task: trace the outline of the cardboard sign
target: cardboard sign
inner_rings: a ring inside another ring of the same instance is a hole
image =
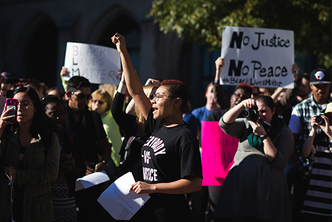
[[[234,162],[234,156],[237,150],[238,146],[239,139],[234,138],[229,136],[223,132],[219,125],[219,121],[201,121],[201,142],[202,152],[201,157],[202,165],[203,179],[202,186],[221,186],[223,183],[230,169]]]
[[[117,74],[120,69],[120,56],[116,49],[111,48],[107,47],[90,44],[79,43],[73,42],[67,42],[66,53],[65,58],[65,62],[64,66],[68,68],[71,76],[63,78],[68,81],[70,77],[75,76],[82,76],[88,79],[91,83],[100,84],[107,84],[118,85],[120,80],[117,78]]]
[[[221,75],[220,82],[224,85],[236,85],[240,83],[246,83],[257,87],[261,87],[278,88],[276,87],[290,88],[294,88],[293,79],[293,75],[291,71],[291,67],[294,62],[294,40],[293,31],[273,29],[253,28],[235,27],[225,26],[223,29],[222,42],[221,57],[224,58],[224,66],[221,70]]]

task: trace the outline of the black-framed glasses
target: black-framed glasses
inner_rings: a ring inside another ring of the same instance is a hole
[[[152,95],[152,99],[155,99],[157,102],[160,98],[161,99],[165,97],[176,98],[175,96],[168,96],[164,94],[159,93],[157,94]],[[151,100],[151,95],[150,98]]]
[[[96,102],[100,105],[102,105],[106,102],[99,100],[91,100],[92,103],[96,103]]]
[[[71,92],[71,94],[76,96],[79,100],[83,100],[86,99],[88,101],[92,99],[92,97],[89,93],[89,95],[86,95],[82,93],[76,94],[73,92]]]

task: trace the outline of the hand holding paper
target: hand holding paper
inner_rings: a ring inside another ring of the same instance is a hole
[[[133,216],[147,201],[151,197],[147,194],[137,194],[133,191],[129,192],[131,187],[135,182],[134,178],[131,172],[128,173],[119,178],[112,184],[102,193],[98,199],[98,202],[104,207],[106,211],[108,211],[113,218],[119,220],[130,220]]]

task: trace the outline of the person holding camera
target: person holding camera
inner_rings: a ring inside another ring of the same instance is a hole
[[[308,98],[299,103],[293,108],[290,121],[289,126],[293,133],[296,146],[292,158],[295,169],[293,194],[294,195],[293,210],[293,221],[304,221],[303,215],[301,212],[305,196],[308,189],[308,184],[309,184],[311,164],[307,159],[302,156],[302,148],[311,130],[311,118],[315,115],[321,115],[326,108],[328,103],[332,102],[332,98],[330,97],[331,75],[325,68],[317,68],[310,73],[310,87],[312,91],[312,95]]]
[[[332,138],[331,116],[332,112],[332,103],[329,103],[324,115],[319,116],[315,115],[311,118],[311,130],[303,146],[302,155],[314,162],[311,174],[311,178],[309,182],[309,186],[307,191],[301,213],[304,213],[306,221],[315,221],[326,222],[331,221],[332,213],[332,200],[331,196],[332,178],[332,155],[330,145],[330,141]]]
[[[238,149],[234,158],[234,164],[228,174],[224,182],[214,216],[216,221],[246,221],[248,218],[251,221],[292,221],[290,202],[284,170],[292,153],[293,143],[293,136],[291,131],[285,123],[283,119],[278,118],[277,109],[273,99],[269,96],[260,95],[256,99],[246,99],[226,112],[220,120],[219,125],[224,132],[232,137],[240,139]],[[246,109],[250,113],[249,118],[237,118]]]

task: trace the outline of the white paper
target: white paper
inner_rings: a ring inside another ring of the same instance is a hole
[[[133,176],[131,172],[129,172],[119,178],[113,183],[102,193],[98,199],[98,201],[113,218],[117,220],[130,220],[139,209],[147,202],[150,197],[148,194],[137,194],[133,191],[129,192],[131,186],[135,181]]]
[[[117,50],[113,48],[91,44],[80,43],[74,42],[67,42],[67,44],[64,64],[68,69],[69,73],[69,77],[63,77],[64,80],[68,80],[71,76],[82,76],[88,79],[91,83],[102,84],[109,84],[118,85],[120,80],[117,78],[118,72],[121,68],[120,63],[120,56]]]
[[[291,71],[292,64],[294,63],[294,40],[293,31],[276,29],[251,28],[245,27],[239,27],[225,26],[223,29],[221,55],[224,60],[224,66],[221,70],[221,75],[220,80],[222,85],[236,85],[240,83],[246,83],[253,86],[275,88],[279,87],[288,88],[293,88],[293,75]]]
[[[104,170],[100,172],[95,172],[91,174],[85,176],[76,180],[76,184],[75,191],[78,191],[82,189],[86,189],[93,186],[97,185],[110,180],[110,179]]]

